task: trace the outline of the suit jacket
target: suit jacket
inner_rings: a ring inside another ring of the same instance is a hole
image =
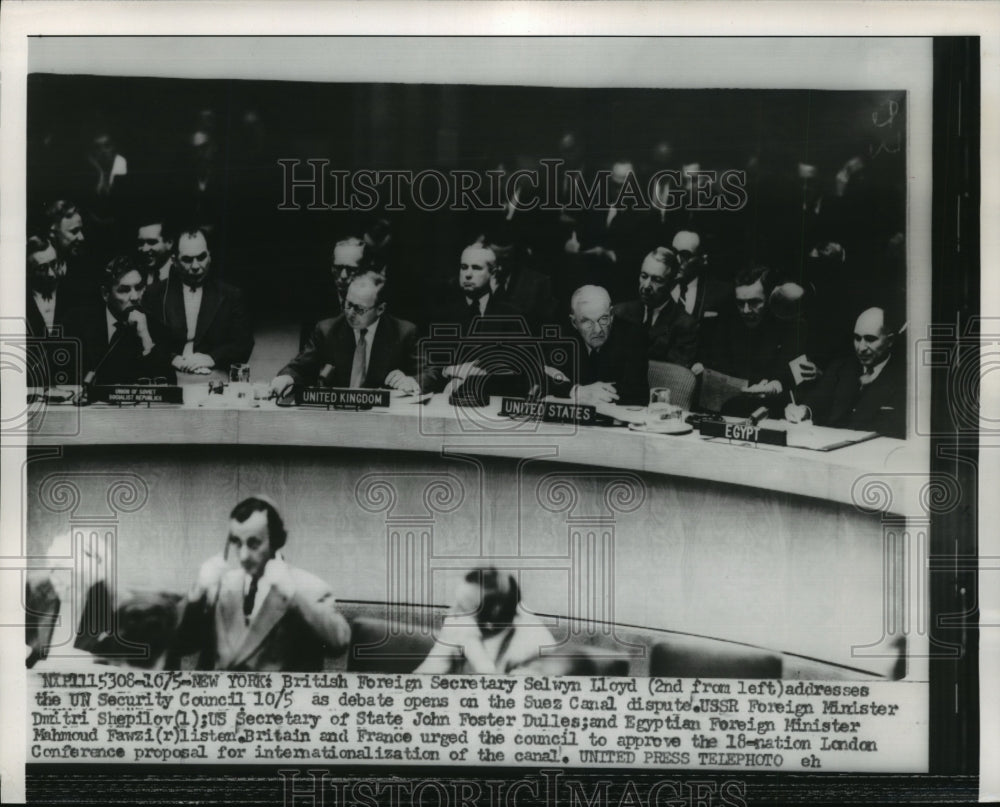
[[[700,323],[707,319],[715,319],[726,315],[735,308],[734,285],[703,274],[698,278],[698,283],[695,303],[690,316]]]
[[[82,376],[96,369],[93,384],[135,384],[140,377],[165,377],[170,384],[176,383],[176,374],[170,362],[171,358],[166,345],[166,335],[155,319],[147,313],[147,323],[155,346],[147,355],[143,355],[141,342],[134,329],[124,325],[114,342],[109,341],[105,308],[101,306],[74,310],[67,318],[67,334],[82,341]]]
[[[566,398],[570,393],[573,385],[587,385],[601,381],[614,383],[619,396],[618,405],[644,405],[648,403],[649,394],[648,379],[647,340],[641,327],[625,319],[615,319],[611,327],[611,332],[605,344],[595,354],[589,353],[585,344],[574,329],[576,347],[575,351],[558,350],[550,355],[550,365],[561,372],[568,378],[568,382],[558,382],[548,378],[547,394]],[[566,357],[561,361],[555,360],[556,354]]]
[[[328,363],[334,367],[331,379],[332,386],[346,387],[350,385],[352,366],[357,343],[354,334],[345,317],[345,315],[323,320],[317,324],[304,349],[278,373],[293,376],[297,384],[307,385],[316,383],[319,372]],[[388,373],[397,369],[410,376],[415,376],[417,368],[416,352],[417,330],[413,324],[388,315],[382,315],[372,341],[363,387],[381,388]]]
[[[181,653],[200,647],[202,651],[198,666],[202,669],[250,671],[288,671],[299,672],[322,671],[325,656],[338,655],[349,642],[349,627],[337,610],[333,592],[326,583],[304,570],[288,567],[297,589],[294,599],[289,600],[272,587],[252,620],[247,624],[243,611],[245,574],[240,568],[229,571],[221,579],[215,604],[210,607],[205,599],[186,603],[178,634],[178,649]]]
[[[699,348],[699,360],[707,368],[748,380],[751,385],[764,380],[780,380],[785,390],[795,385],[788,362],[806,351],[807,334],[767,314],[758,327],[751,329],[746,327],[738,313],[733,308],[726,316],[720,317],[713,331],[707,336],[703,333]]]
[[[217,369],[225,371],[230,364],[247,362],[254,346],[253,334],[240,291],[231,285],[208,277],[204,285],[202,301],[195,330],[193,351],[211,356]],[[144,307],[165,329],[168,336],[167,347],[173,356],[182,354],[187,340],[187,329],[182,288],[179,278],[172,274],[165,282],[149,288],[145,296]]]
[[[32,337],[43,338],[48,336],[44,320],[35,302],[33,294],[30,289],[26,292],[25,313],[27,324],[27,334]],[[53,321],[54,328],[62,327],[65,334],[67,317],[70,310],[79,304],[69,298],[68,294],[60,288],[56,293],[56,303]]]
[[[864,387],[860,386],[861,367],[854,355],[835,359],[821,377],[802,392],[800,402],[810,407],[814,423],[818,425],[877,432],[883,436],[905,439],[906,435],[906,361],[895,350],[876,379]]]
[[[651,327],[644,325],[645,307],[639,299],[614,306],[614,317],[627,320],[640,327],[645,331],[649,343],[648,350],[648,359],[673,363],[689,368],[695,361],[698,338],[698,325],[695,319],[686,313],[680,305],[669,299]]]
[[[505,303],[516,311],[524,312],[531,330],[536,330],[541,325],[554,323],[555,303],[552,293],[552,283],[549,277],[526,267],[521,267],[513,271],[505,288],[498,288],[494,293],[497,301]],[[486,310],[489,314],[489,305]]]
[[[455,292],[432,320],[432,327],[447,328],[452,335],[434,334],[422,343],[420,363],[420,382],[423,390],[442,392],[449,380],[443,376],[444,367],[481,359],[485,353],[493,367],[504,364],[505,339],[530,336],[530,325],[521,311],[515,308],[495,293],[490,294],[484,313],[480,315],[478,306],[470,306],[463,294]],[[494,373],[482,388],[484,394],[519,395],[528,392],[524,373]],[[523,369],[524,365],[523,354],[514,348],[509,365]]]

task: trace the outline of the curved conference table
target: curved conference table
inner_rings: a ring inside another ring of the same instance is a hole
[[[184,591],[204,558],[223,549],[229,509],[241,498],[262,491],[276,499],[290,529],[286,558],[330,581],[339,599],[378,603],[447,604],[463,572],[487,562],[520,573],[524,605],[532,612],[570,616],[572,625],[594,625],[604,642],[629,644],[624,635],[634,627],[679,631],[757,645],[875,675],[890,675],[898,653],[893,630],[920,579],[904,550],[926,523],[926,448],[918,442],[877,438],[825,452],[797,448],[743,445],[697,435],[654,435],[622,428],[516,421],[499,416],[499,400],[481,409],[455,408],[441,394],[422,404],[396,398],[387,409],[356,412],[276,406],[271,400],[237,409],[222,396],[205,396],[200,385],[185,389],[185,406],[49,406],[37,411],[27,471],[29,549],[41,552],[53,535],[71,529],[115,541],[119,581]]]

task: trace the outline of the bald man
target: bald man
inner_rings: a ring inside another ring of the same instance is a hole
[[[421,390],[416,378],[416,350],[417,330],[413,324],[386,314],[385,292],[386,284],[370,273],[353,278],[347,288],[343,305],[344,313],[336,317],[323,320],[317,324],[304,349],[282,369],[272,382],[272,390],[280,397],[294,385],[310,386],[322,383],[337,387],[368,388],[388,387],[416,393]]]
[[[876,432],[884,436],[902,439],[906,438],[906,367],[902,349],[896,348],[898,327],[888,319],[884,308],[872,307],[862,312],[855,324],[853,337],[854,355],[834,360],[819,379],[801,393],[798,404],[789,404],[785,410],[785,418],[792,422],[813,421],[818,425]]]
[[[572,294],[570,321],[577,344],[576,355],[545,367],[549,382],[547,392],[552,395],[575,398],[579,403],[594,405],[613,403],[624,405],[644,405],[648,403],[648,383],[647,340],[640,326],[627,320],[614,317],[609,293],[601,286],[587,285],[579,288]],[[551,355],[565,355],[565,351],[554,351]]]

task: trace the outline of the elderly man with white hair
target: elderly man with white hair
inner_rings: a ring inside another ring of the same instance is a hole
[[[580,403],[594,405],[613,403],[624,405],[644,405],[648,402],[647,359],[647,341],[641,327],[625,319],[615,318],[608,292],[600,286],[584,285],[572,294],[570,319],[577,345],[576,355],[566,355],[564,351],[553,352],[566,358],[558,363],[554,361],[544,369],[549,379],[548,394],[574,398]]]

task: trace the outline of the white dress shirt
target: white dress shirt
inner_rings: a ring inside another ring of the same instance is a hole
[[[687,285],[683,306],[685,310],[688,314],[693,314],[694,309],[697,296],[698,282],[698,278],[694,277]],[[680,302],[680,286],[678,285],[671,290],[671,296],[675,302]]]
[[[54,325],[54,317],[56,305],[56,291],[48,299],[35,290],[33,291],[33,298],[37,308],[43,319],[47,333],[53,329]]]
[[[183,353],[184,357],[194,354],[193,341],[195,337],[197,323],[203,296],[203,286],[192,289],[186,285],[182,285],[186,326],[186,341]]]

